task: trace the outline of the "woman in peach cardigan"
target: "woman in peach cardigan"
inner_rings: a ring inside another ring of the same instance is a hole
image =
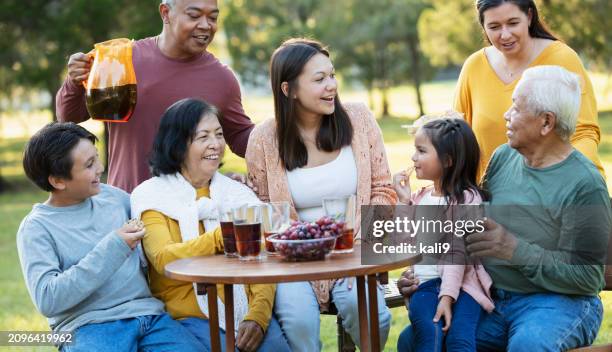
[[[246,153],[246,158],[250,179],[257,188],[260,199],[264,201],[290,201],[292,218],[313,222],[323,215],[322,198],[356,194],[358,205],[373,204],[395,204],[397,199],[391,183],[391,178],[380,129],[370,111],[362,104],[341,104],[338,97],[334,69],[327,50],[318,42],[304,39],[290,39],[282,44],[273,54],[270,68],[275,107],[275,117],[258,125],[251,134]],[[275,312],[293,351],[315,351],[320,349],[319,334],[319,313],[328,309],[331,298],[343,320],[344,327],[355,342],[360,343],[356,290],[351,288],[352,278],[334,281],[303,282],[279,284],[276,291]],[[386,343],[391,317],[381,290],[378,296],[381,348]]]

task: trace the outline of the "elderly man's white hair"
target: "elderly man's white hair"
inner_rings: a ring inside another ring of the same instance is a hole
[[[555,130],[556,134],[567,141],[575,131],[579,111],[581,102],[581,85],[579,76],[559,66],[544,65],[542,66],[536,66],[525,70],[515,90],[520,92],[526,100],[527,107],[537,115],[544,112],[550,112],[554,114],[556,118],[556,126]]]

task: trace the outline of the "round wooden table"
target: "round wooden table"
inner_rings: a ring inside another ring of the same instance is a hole
[[[361,247],[357,244],[353,253],[343,254],[333,254],[323,261],[299,262],[286,262],[277,257],[268,257],[262,261],[243,262],[235,258],[228,258],[221,255],[181,259],[168,264],[165,269],[166,276],[172,279],[196,283],[198,294],[208,294],[209,316],[212,351],[220,351],[219,327],[216,284],[224,284],[226,328],[226,346],[235,346],[233,302],[233,284],[271,284],[285,282],[308,281],[349,277],[356,277],[356,284],[358,300],[361,351],[380,351],[380,345],[376,280],[377,274],[412,265],[421,259],[420,254],[380,265],[361,265]],[[368,310],[370,318],[370,333],[368,333]],[[366,277],[369,300],[366,299]]]

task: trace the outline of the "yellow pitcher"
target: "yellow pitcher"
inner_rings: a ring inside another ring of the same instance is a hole
[[[86,89],[86,104],[90,117],[96,120],[111,122],[127,122],[133,113],[137,98],[137,84],[132,59],[132,53],[133,41],[125,38],[119,38],[95,44],[89,55],[94,57],[88,80],[84,82]]]

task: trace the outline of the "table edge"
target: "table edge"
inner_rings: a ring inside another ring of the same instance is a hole
[[[271,284],[285,282],[314,281],[318,280],[337,279],[346,277],[370,275],[397,269],[418,263],[422,258],[420,253],[415,256],[390,263],[371,265],[364,265],[358,268],[352,268],[326,273],[320,273],[288,274],[264,276],[212,276],[187,274],[174,271],[172,269],[173,264],[179,262],[180,260],[170,263],[164,268],[165,276],[171,279],[197,283],[226,284]]]

